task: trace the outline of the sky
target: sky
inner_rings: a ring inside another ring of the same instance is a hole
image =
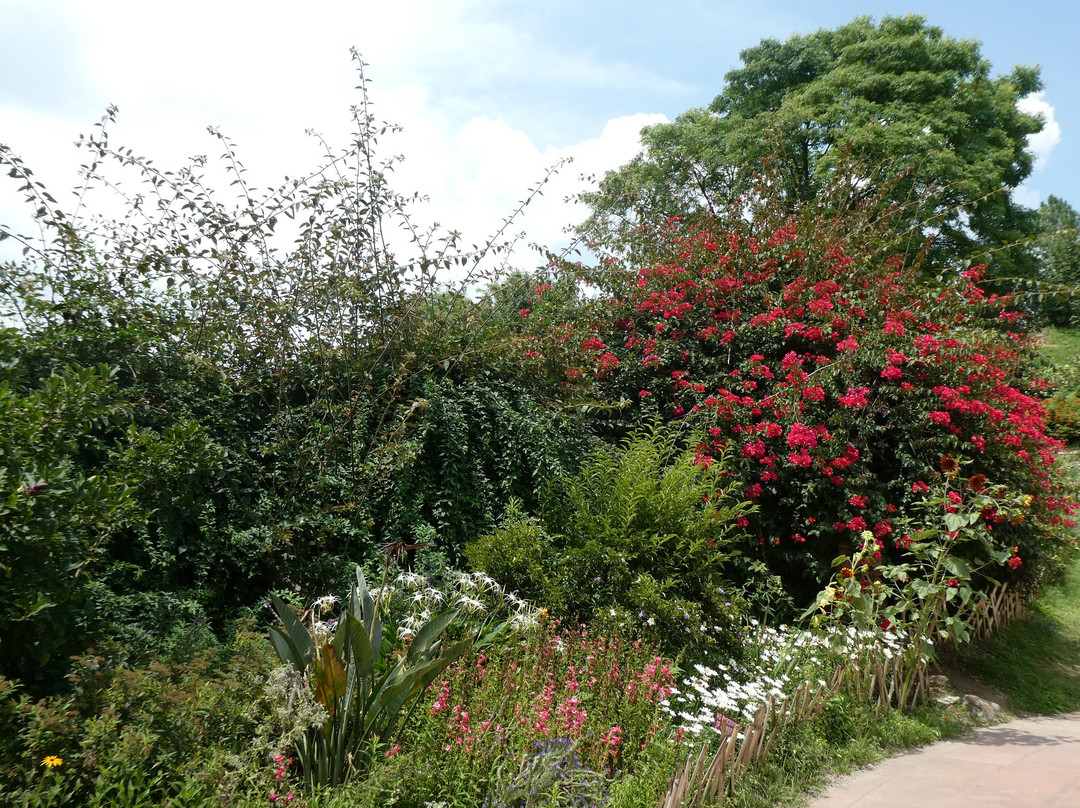
[[[186,0],[180,4],[107,0],[0,0],[0,141],[17,153],[62,203],[78,182],[77,168],[85,156],[73,145],[114,103],[120,111],[111,138],[165,168],[179,168],[194,154],[218,155],[222,147],[206,130],[215,126],[233,141],[254,185],[276,185],[286,176],[302,176],[320,165],[322,149],[310,129],[337,146],[347,144],[358,78],[349,48],[357,48],[365,61],[373,114],[404,129],[379,141],[383,155],[404,154],[393,175],[398,192],[421,192],[431,201],[413,213],[419,222],[461,232],[465,243],[483,243],[554,164],[573,157],[510,230],[529,241],[555,248],[569,242],[564,229],[584,218],[584,211],[564,198],[590,187],[588,178],[623,164],[638,151],[641,126],[671,120],[688,109],[706,106],[722,90],[724,74],[739,65],[739,52],[762,40],[840,26],[857,16],[919,14],[954,38],[979,40],[996,76],[1017,64],[1040,65],[1045,89],[1024,103],[1047,118],[1047,127],[1030,143],[1039,160],[1016,198],[1033,208],[1052,194],[1080,208],[1080,11],[1064,0],[988,0],[885,1],[685,0],[677,4],[628,0],[347,0],[309,0],[304,4],[241,0]],[[16,182],[0,177],[0,224],[24,231],[27,215]],[[524,268],[541,262],[535,253],[516,254]]]

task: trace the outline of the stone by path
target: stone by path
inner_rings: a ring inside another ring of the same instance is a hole
[[[913,806],[969,808],[1080,808],[1080,713],[1067,715],[1021,719],[976,730],[973,738],[943,742],[911,751],[841,779],[811,803],[811,808],[909,808]]]

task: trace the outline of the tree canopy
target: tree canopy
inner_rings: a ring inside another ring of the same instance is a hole
[[[724,88],[707,109],[691,109],[672,122],[647,128],[643,133],[644,151],[621,169],[607,174],[598,191],[585,197],[594,212],[586,226],[605,236],[677,216],[715,215],[745,194],[765,162],[775,194],[793,211],[816,203],[840,166],[856,165],[852,203],[876,197],[904,205],[910,233],[919,241],[933,235],[933,251],[938,259],[990,261],[994,275],[1030,274],[1034,263],[1026,251],[1005,249],[1035,233],[1035,214],[1014,204],[1010,194],[1033,170],[1026,137],[1041,130],[1042,119],[1019,111],[1017,100],[1041,88],[1038,68],[1017,66],[1009,75],[994,77],[977,41],[951,38],[919,16],[872,18],[862,16],[837,29],[793,36],[784,43],[770,38],[740,53],[742,65],[726,74]]]
[[[1071,325],[1076,317],[1075,295],[1080,284],[1080,214],[1067,202],[1051,194],[1040,206],[1038,213],[1038,221],[1040,232],[1035,251],[1040,263],[1041,279],[1051,284],[1051,291],[1056,291],[1050,303],[1044,303],[1043,310],[1049,320],[1056,325]]]

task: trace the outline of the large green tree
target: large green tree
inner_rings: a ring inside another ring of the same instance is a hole
[[[639,226],[674,216],[720,215],[751,187],[755,175],[765,169],[771,190],[792,210],[838,196],[827,187],[842,175],[850,183],[849,204],[872,200],[902,204],[916,243],[931,235],[937,259],[989,261],[997,275],[1031,274],[1034,264],[1028,251],[1009,248],[1035,233],[1035,214],[1014,204],[1010,193],[1033,169],[1025,137],[1042,129],[1041,118],[1020,112],[1016,101],[1041,87],[1037,68],[1017,67],[1008,75],[993,77],[976,41],[953,39],[918,16],[885,17],[878,23],[865,16],[837,29],[795,36],[784,42],[769,39],[740,53],[743,65],[727,73],[724,89],[707,109],[692,109],[671,122],[644,130],[644,151],[624,167],[606,176],[597,192],[586,197],[594,212],[587,225],[604,243]]]
[[[1080,214],[1067,202],[1052,195],[1039,206],[1038,222],[1041,233],[1036,243],[1036,254],[1040,262],[1040,278],[1049,284],[1047,290],[1057,292],[1043,308],[1048,319],[1056,325],[1070,325],[1074,323],[1080,306],[1076,299],[1077,291],[1080,286]]]

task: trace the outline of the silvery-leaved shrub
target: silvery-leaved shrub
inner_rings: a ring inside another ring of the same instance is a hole
[[[514,758],[507,760],[498,770],[485,808],[602,808],[608,799],[604,775],[584,767],[576,753],[573,741],[568,739],[549,739],[535,742],[532,749],[520,761]]]

